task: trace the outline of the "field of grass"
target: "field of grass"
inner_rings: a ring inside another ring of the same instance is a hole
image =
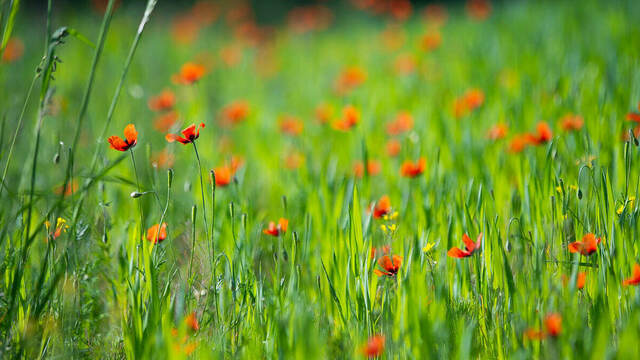
[[[358,0],[299,8],[271,22],[260,22],[242,2],[202,2],[186,5],[168,1],[104,1],[105,9],[79,8],[50,1],[21,7],[18,0],[0,0],[2,47],[0,107],[0,358],[156,358],[329,359],[377,357],[384,359],[635,358],[640,351],[640,248],[639,237],[640,136],[640,1],[509,1],[491,4],[481,0],[425,8],[400,1]]]

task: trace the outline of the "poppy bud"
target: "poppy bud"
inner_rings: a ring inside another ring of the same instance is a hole
[[[54,164],[58,164],[60,159],[60,154],[58,153],[56,153],[53,158],[53,162]]]
[[[195,225],[197,210],[196,204],[192,206],[191,219],[192,223],[194,223]]]
[[[145,194],[135,191],[130,194],[131,198],[136,198],[140,197]]]
[[[580,201],[582,198],[582,193],[581,189],[578,189],[577,192],[577,196]]]
[[[167,170],[168,182],[168,187],[171,188],[174,175],[174,172],[172,168],[170,168]]]
[[[210,180],[212,184],[214,192],[215,191],[216,185],[216,177],[215,172],[214,170],[210,170]]]

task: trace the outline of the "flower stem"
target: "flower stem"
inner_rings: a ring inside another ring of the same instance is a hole
[[[192,142],[197,160],[198,164],[199,173],[201,189],[202,206],[203,212],[204,225],[206,238],[209,239],[209,232],[207,223],[206,210],[204,191],[203,179],[202,172],[202,168],[200,159],[198,151],[195,142]]]

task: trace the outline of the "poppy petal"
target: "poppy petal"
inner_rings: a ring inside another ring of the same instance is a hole
[[[125,139],[126,137],[128,143],[131,144],[135,144],[137,140],[137,136],[138,134],[133,124],[130,124],[125,127],[124,131]]]

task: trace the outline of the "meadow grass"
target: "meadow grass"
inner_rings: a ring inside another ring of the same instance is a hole
[[[415,8],[411,19],[400,22],[355,11],[349,4],[330,4],[335,10],[330,27],[301,33],[290,26],[274,25],[266,39],[243,36],[229,19],[233,6],[219,3],[220,17],[207,22],[174,2],[108,3],[105,12],[71,8],[49,0],[38,13],[23,11],[15,1],[0,1],[3,55],[10,38],[20,37],[26,46],[19,60],[0,62],[2,93],[0,220],[0,358],[361,358],[368,342],[384,335],[383,346],[369,351],[388,359],[469,358],[634,358],[640,349],[640,290],[627,282],[640,259],[638,245],[639,150],[633,115],[640,101],[639,30],[640,5],[637,1],[509,2],[494,5],[487,20],[472,19],[461,3],[448,7],[446,23],[436,27]],[[160,132],[147,101],[165,89],[173,91],[178,119]],[[128,123],[138,130],[136,145],[123,152],[110,149],[107,137],[121,134]],[[184,13],[199,19],[197,36],[180,41],[171,22]],[[189,85],[171,79],[188,61],[204,65],[204,75]],[[346,91],[338,91],[340,74],[352,66],[364,72],[366,79]],[[199,137],[183,145],[164,138],[202,121]],[[403,110],[414,118],[407,130],[391,136],[386,127]],[[229,123],[224,110],[233,101],[245,101],[249,112],[236,123]],[[360,114],[359,123],[346,131],[336,130],[349,104]],[[587,233],[601,240],[586,254],[572,251]],[[407,177],[405,160],[426,159],[426,167]],[[563,126],[566,114],[577,114],[584,123],[570,131]],[[321,103],[334,110],[327,124],[315,119]],[[441,36],[441,43],[428,51],[423,48],[425,34]],[[506,136],[489,139],[486,132],[497,124],[505,124]],[[463,235],[482,240],[477,250],[464,249]],[[380,169],[365,168],[354,176],[354,164],[373,160]],[[385,194],[391,203],[380,217],[374,215]],[[390,157],[387,147],[390,138],[400,142],[398,153]],[[469,252],[461,259],[448,255],[455,246]],[[412,64],[404,75],[397,70],[403,58]],[[547,122],[552,134],[537,133],[540,122]],[[166,222],[166,233],[149,229]],[[225,60],[234,50],[238,59]]]

